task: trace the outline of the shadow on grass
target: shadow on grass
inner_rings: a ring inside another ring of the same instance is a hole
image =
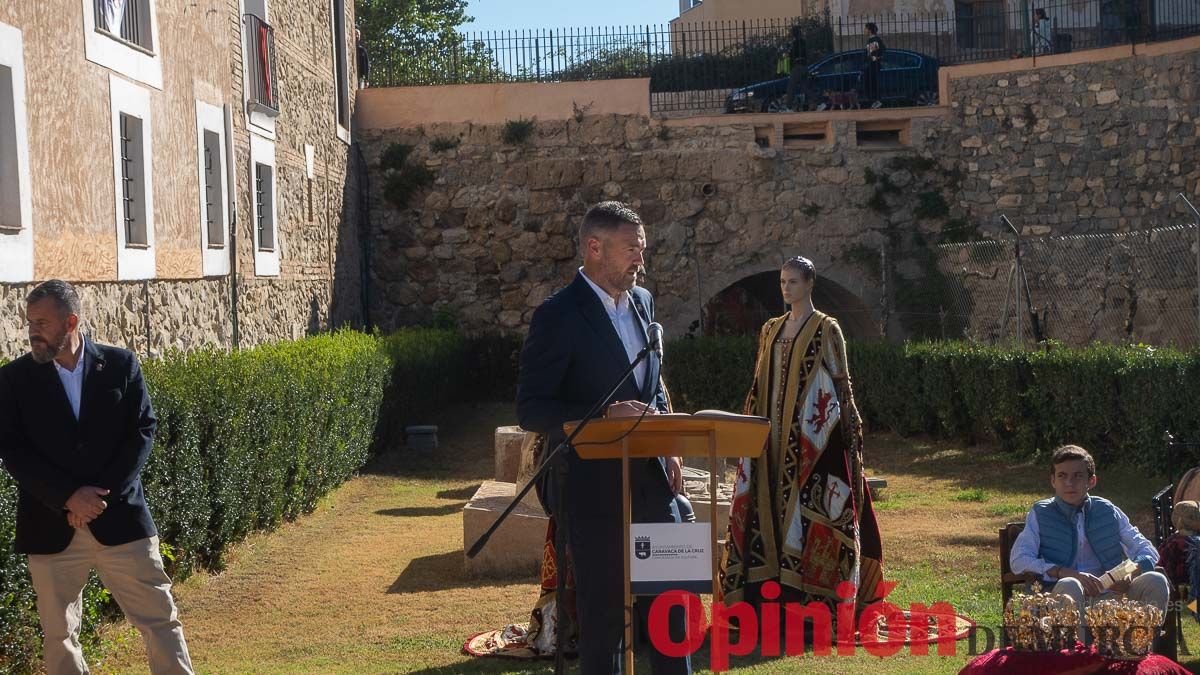
[[[991,547],[998,544],[998,535],[994,533],[986,534],[962,534],[939,538],[942,543],[957,546],[965,546],[985,548]]]
[[[507,585],[524,584],[536,581],[535,575],[517,575],[507,578],[472,578],[466,574],[463,550],[457,550],[413,559],[388,589],[387,594],[407,594],[449,590],[459,588],[494,588]]]
[[[429,422],[439,427],[439,448],[429,451],[417,451],[404,446],[403,438],[386,439],[377,444],[385,450],[373,458],[361,472],[370,475],[400,476],[430,480],[489,480],[493,478],[495,427],[514,424],[515,410],[511,401],[490,402],[468,403],[444,411]],[[466,499],[471,495],[460,497],[445,497]]]
[[[451,499],[468,500],[472,498],[481,485],[476,484],[461,488],[442,490],[437,493],[436,497],[440,499]]]
[[[400,517],[411,517],[442,516],[451,515],[462,511],[466,502],[435,506],[415,507],[405,507],[379,510],[375,511],[375,515],[380,515]]]

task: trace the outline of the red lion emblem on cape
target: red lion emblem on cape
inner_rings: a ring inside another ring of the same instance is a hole
[[[832,400],[833,396],[832,392],[826,392],[822,389],[818,389],[817,396],[817,401],[813,406],[815,411],[812,417],[807,420],[807,423],[813,427],[815,433],[820,433],[825,425],[828,421],[830,412],[836,405]]]

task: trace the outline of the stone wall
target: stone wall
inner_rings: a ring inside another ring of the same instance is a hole
[[[206,347],[227,349],[233,345],[233,312],[229,277],[198,280],[94,283],[82,282],[75,284],[83,299],[85,331],[96,341],[131,349],[143,357],[159,357],[170,351],[191,351]],[[307,280],[240,280],[238,326],[242,348],[266,342],[295,339],[348,323],[358,325],[358,298],[330,301],[334,289],[326,279]],[[13,358],[29,350],[24,325],[25,310],[24,299],[35,284],[0,284],[0,359]]]
[[[966,77],[951,82],[953,116],[933,148],[939,159],[958,163],[966,172],[959,197],[964,207],[981,222],[991,220],[1002,210],[1034,235],[1126,231],[1175,224],[1187,213],[1176,193],[1200,194],[1200,50],[1159,56],[1129,58],[1057,68]]]
[[[1200,187],[1200,49],[1178,53],[960,78],[951,82],[954,133],[944,135],[936,145],[936,157],[964,168],[958,204],[979,223],[994,224],[1004,212],[1029,236],[1042,238],[1025,243],[1024,263],[1035,305],[1045,324],[1047,336],[1071,344],[1088,344],[1094,341],[1186,345],[1200,344],[1196,310],[1198,282],[1195,229],[1173,229],[1195,220],[1177,194],[1183,193],[1196,203]],[[1005,311],[1012,246],[1006,244],[999,258],[976,254],[942,267],[954,267],[971,303],[967,333],[982,340],[1011,339],[1016,327],[1012,311]],[[1027,316],[1022,327],[1027,341],[1034,338]],[[1145,231],[1135,237],[1114,235]],[[1053,240],[1060,235],[1087,235]]]
[[[913,111],[870,111],[787,116],[751,115],[660,121],[637,115],[578,116],[564,121],[539,122],[524,143],[503,142],[504,125],[458,123],[364,130],[362,137],[374,187],[390,179],[377,160],[392,143],[414,146],[409,162],[423,164],[436,178],[399,209],[377,187],[371,191],[373,317],[386,328],[428,320],[437,312],[454,314],[469,331],[521,331],[543,298],[569,281],[578,265],[573,234],[587,206],[604,198],[632,202],[649,225],[648,279],[670,336],[693,329],[706,302],[741,279],[775,270],[786,256],[802,254],[815,260],[822,284],[835,287],[842,306],[828,309],[855,320],[851,332],[861,337],[885,330],[891,338],[935,332],[916,318],[938,305],[933,244],[1000,234],[997,213],[1005,212],[1029,234],[1125,231],[1180,222],[1183,212],[1173,193],[1200,194],[1200,167],[1195,159],[1198,51],[1005,73],[963,73],[950,80],[948,107]],[[890,115],[904,146],[872,143],[868,134],[888,126]],[[826,142],[811,144],[794,137],[799,127],[827,129]],[[458,141],[457,147],[434,151],[433,139]]]
[[[606,198],[632,202],[648,224],[648,286],[656,295],[658,307],[676,336],[696,317],[699,302],[745,276],[778,267],[782,257],[803,252],[816,260],[826,277],[848,287],[869,303],[874,292],[856,266],[839,259],[839,254],[857,242],[881,243],[881,219],[864,206],[868,193],[861,168],[893,154],[848,152],[842,143],[803,153],[758,147],[753,126],[669,127],[642,116],[610,116],[538,124],[528,144],[508,147],[500,141],[500,126],[437,125],[418,130],[363,134],[368,163],[375,166],[380,155],[393,141],[417,146],[414,159],[438,173],[433,187],[418,194],[412,208],[396,210],[377,189],[371,192],[371,221],[375,226],[372,316],[386,328],[427,319],[440,307],[449,307],[469,330],[520,330],[542,299],[571,279],[579,264],[573,235],[588,205]],[[443,153],[432,152],[428,142],[437,137],[460,137],[460,147]],[[375,170],[372,183],[382,183],[387,177]],[[836,123],[837,133],[844,135],[850,125]]]

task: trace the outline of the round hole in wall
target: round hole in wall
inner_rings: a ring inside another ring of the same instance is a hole
[[[701,190],[702,195],[706,197],[710,197],[716,194],[716,187],[711,183],[706,183],[702,185]]]

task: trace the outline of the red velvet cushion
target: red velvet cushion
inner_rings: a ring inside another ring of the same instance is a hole
[[[1100,656],[1094,649],[1077,644],[1074,649],[1048,653],[1019,651],[1009,648],[988,652],[973,659],[960,671],[960,675],[988,675],[1006,673],[1025,675],[1080,675],[1102,673],[1109,675],[1184,675],[1189,672],[1177,663],[1163,656],[1153,654],[1136,661],[1112,659]]]

